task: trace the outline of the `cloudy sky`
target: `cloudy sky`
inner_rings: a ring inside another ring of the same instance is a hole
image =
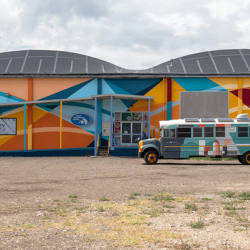
[[[0,52],[17,50],[36,49],[61,50],[83,54],[101,59],[129,69],[141,69],[151,67],[174,58],[202,51],[222,49],[250,48],[250,1],[242,0],[156,0],[60,0],[0,0]]]

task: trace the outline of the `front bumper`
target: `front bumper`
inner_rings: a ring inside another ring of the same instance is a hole
[[[143,158],[143,152],[138,152],[138,156],[139,158]]]

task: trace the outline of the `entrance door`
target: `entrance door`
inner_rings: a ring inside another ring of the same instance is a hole
[[[122,122],[122,144],[131,144],[131,122]]]

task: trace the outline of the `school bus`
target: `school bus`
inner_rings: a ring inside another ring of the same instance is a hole
[[[250,120],[247,114],[240,114],[235,119],[231,118],[189,118],[166,121],[160,121],[160,139],[151,139],[141,140],[139,143],[139,149],[138,156],[144,159],[147,164],[156,164],[159,159],[186,159],[190,157],[237,157],[240,163],[247,165],[250,165]]]

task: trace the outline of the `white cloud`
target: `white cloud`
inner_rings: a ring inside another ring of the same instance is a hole
[[[0,52],[27,49],[44,49],[69,51],[96,57],[126,68],[135,69],[141,69],[151,67],[173,58],[207,50],[235,48],[247,48],[250,37],[250,21],[249,17],[250,5],[244,0],[235,1],[231,0],[204,1],[192,0],[187,1],[179,0],[172,1],[168,0],[157,0],[153,1],[145,0],[123,0],[119,1],[111,0],[74,0],[70,1],[66,0],[55,1],[51,0],[21,0],[2,0],[0,11]]]

